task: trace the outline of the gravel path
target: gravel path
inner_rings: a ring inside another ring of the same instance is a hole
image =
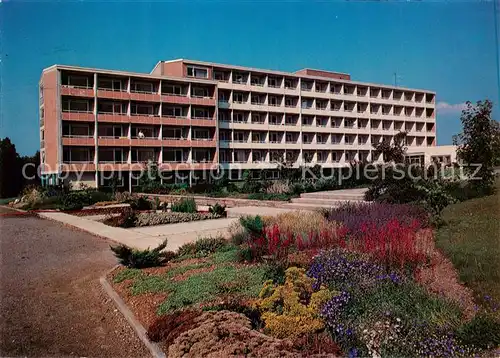
[[[150,355],[128,324],[102,290],[98,278],[115,265],[116,261],[109,250],[109,242],[63,226],[57,223],[31,216],[13,215],[6,209],[0,207],[0,356],[67,356],[100,357],[145,357]]]

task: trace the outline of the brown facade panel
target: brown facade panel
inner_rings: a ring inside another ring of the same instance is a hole
[[[335,79],[350,80],[351,78],[349,74],[343,74],[334,72],[318,70],[310,69],[301,69],[303,70],[296,71],[295,74],[300,75],[305,75],[309,76],[322,77]]]
[[[94,138],[62,138],[62,145],[79,146],[94,146],[95,144]]]
[[[61,85],[61,95],[73,96],[84,97],[94,97],[94,91],[93,89],[85,88],[81,88],[65,85]]]
[[[164,63],[166,62],[162,62],[160,65],[161,69],[161,73],[160,74],[164,76],[185,77],[184,66],[183,62],[184,61],[180,60],[179,61],[175,61]]]

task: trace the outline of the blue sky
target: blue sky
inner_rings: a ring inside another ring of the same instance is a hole
[[[125,3],[111,2],[30,3],[4,0],[0,3],[1,69],[0,137],[10,136],[21,154],[32,154],[39,148],[37,87],[42,69],[53,64],[63,64],[145,72],[149,72],[159,59],[185,58],[288,71],[309,67],[350,73],[354,80],[393,84],[395,71],[401,86],[430,89],[437,92],[438,108],[438,144],[450,144],[452,135],[460,130],[460,108],[462,103],[488,98],[498,104],[497,70],[493,2],[470,1],[466,2],[390,2],[285,2],[191,1]]]

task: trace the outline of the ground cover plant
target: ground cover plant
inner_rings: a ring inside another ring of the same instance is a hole
[[[112,277],[116,289],[136,305],[151,307],[147,317],[154,317],[148,331],[151,337],[158,341],[169,355],[179,356],[192,354],[222,356],[230,354],[242,355],[311,356],[315,354],[357,357],[451,357],[489,355],[500,345],[500,323],[494,311],[496,301],[490,297],[472,313],[454,299],[452,293],[434,290],[438,277],[430,283],[421,277],[447,274],[436,260],[445,259],[434,246],[434,229],[428,212],[419,206],[372,203],[368,204],[345,205],[327,211],[304,213],[288,213],[270,217],[251,216],[243,217],[230,228],[231,239],[204,238],[180,247],[172,258],[158,267],[142,269],[129,268],[118,270]],[[492,274],[481,275],[478,285],[482,296],[495,285]],[[459,284],[455,275],[449,278],[455,285],[442,285],[441,290],[455,290]],[[459,271],[479,273],[479,269],[459,267]],[[273,348],[262,352],[259,343]],[[478,250],[475,257],[484,257],[485,251]],[[477,215],[487,215],[474,206]],[[485,225],[486,221],[476,220],[478,224]],[[466,201],[458,205],[475,203]],[[452,230],[442,226],[439,230]]]

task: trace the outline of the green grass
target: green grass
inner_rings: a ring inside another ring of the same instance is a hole
[[[380,285],[373,291],[366,293],[361,293],[354,295],[354,305],[348,309],[348,315],[355,320],[363,321],[370,320],[370,317],[379,316],[383,316],[386,312],[390,312],[393,316],[401,319],[405,322],[427,322],[439,327],[448,326],[458,327],[462,317],[461,309],[456,305],[446,300],[436,296],[429,295],[425,289],[410,281],[401,284],[385,283]]]
[[[236,246],[227,246],[224,250],[220,250],[215,252],[210,258],[213,263],[217,265],[225,263],[236,262],[240,261],[239,260],[239,248]]]
[[[264,280],[264,272],[263,268],[258,266],[238,268],[233,266],[221,266],[212,271],[200,273],[181,281],[171,281],[168,289],[169,293],[168,298],[158,307],[158,314],[163,314],[187,306],[208,302],[221,295],[228,294],[237,294],[246,297],[257,297]]]
[[[118,273],[114,278],[113,281],[115,283],[119,283],[124,281],[128,279],[134,279],[141,276],[143,272],[139,269],[131,268],[126,268]]]
[[[497,193],[490,196],[470,200],[449,206],[443,212],[443,218],[446,224],[437,230],[436,237],[437,245],[450,259],[459,272],[460,278],[465,284],[473,289],[480,302],[487,303],[482,299],[489,294],[495,302],[500,302],[500,190],[497,189]]]

